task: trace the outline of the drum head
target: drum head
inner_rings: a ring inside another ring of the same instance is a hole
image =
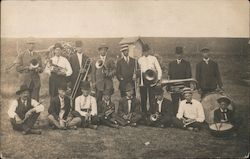
[[[229,130],[233,128],[233,125],[229,123],[215,123],[213,124],[212,124],[208,127],[212,130],[219,131],[224,131]]]

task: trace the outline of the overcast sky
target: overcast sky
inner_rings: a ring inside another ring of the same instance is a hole
[[[170,0],[166,1],[102,1],[75,1],[71,2],[67,1],[59,2],[61,1],[23,1],[19,2],[11,1],[7,1],[1,2],[1,31],[2,37],[119,37],[130,36],[165,37],[249,37],[249,2],[246,0],[180,0],[175,1]]]

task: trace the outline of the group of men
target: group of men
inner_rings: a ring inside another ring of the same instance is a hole
[[[192,98],[192,91],[188,85],[180,92],[171,94],[172,101],[164,97],[164,91],[161,86],[162,72],[161,67],[156,57],[150,54],[150,48],[148,44],[143,44],[142,49],[142,55],[138,60],[129,56],[129,45],[122,45],[120,50],[123,56],[117,63],[107,54],[109,47],[103,42],[98,48],[99,56],[91,60],[91,65],[89,70],[83,69],[86,62],[89,58],[83,51],[83,43],[80,41],[75,41],[75,53],[67,59],[61,55],[63,48],[60,43],[56,43],[53,48],[54,56],[43,66],[40,55],[34,51],[35,42],[28,42],[29,47],[27,51],[18,56],[18,60],[16,70],[23,76],[23,84],[16,93],[20,97],[12,103],[8,112],[12,125],[15,130],[21,130],[25,134],[42,132],[33,130],[33,126],[39,115],[45,108],[39,101],[40,80],[39,73],[45,71],[50,75],[49,80],[50,105],[48,111],[48,119],[50,124],[53,128],[64,129],[77,129],[77,127],[87,127],[95,129],[101,124],[116,128],[123,126],[136,126],[142,124],[159,127],[174,126],[181,128],[199,130],[205,118],[203,108],[200,102]],[[198,86],[202,97],[206,94],[217,89],[217,87],[222,88],[222,84],[218,64],[209,58],[210,49],[204,48],[200,50],[203,56],[202,61],[197,64],[196,71],[196,78],[198,82]],[[168,71],[169,79],[187,79],[192,77],[190,62],[183,59],[183,47],[176,47],[176,60],[169,63]],[[121,97],[117,110],[111,98],[114,92],[113,80],[116,75],[119,82],[119,88]],[[70,99],[66,92],[70,89],[73,90],[79,74],[86,74],[87,78],[83,81],[81,81],[75,99]],[[148,70],[153,70],[156,74],[156,85],[152,85],[143,77]],[[140,90],[140,100],[137,99],[136,88],[138,86]]]

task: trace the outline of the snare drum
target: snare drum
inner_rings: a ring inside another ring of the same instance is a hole
[[[202,97],[201,101],[204,111],[205,117],[205,121],[210,124],[213,123],[214,123],[214,110],[218,109],[219,107],[219,102],[218,104],[217,100],[221,95],[222,97],[222,94],[217,92],[212,92],[214,93],[207,94],[203,99]],[[228,107],[228,109],[233,110],[233,101]]]
[[[234,126],[232,124],[228,123],[224,123],[220,122],[222,123],[218,123],[210,124],[209,126],[210,132],[213,136],[218,137],[228,137],[232,135],[233,134],[233,130]]]

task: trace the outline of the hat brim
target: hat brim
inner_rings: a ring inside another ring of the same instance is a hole
[[[28,88],[26,89],[16,91],[16,95],[20,95],[22,92],[27,91],[31,92],[31,89]]]
[[[126,50],[129,50],[129,48],[127,47],[125,48],[120,49],[120,52],[122,52]]]
[[[225,96],[218,98],[217,101],[219,103],[223,101],[225,101],[229,104],[231,104],[232,100],[231,102],[231,99]]]

